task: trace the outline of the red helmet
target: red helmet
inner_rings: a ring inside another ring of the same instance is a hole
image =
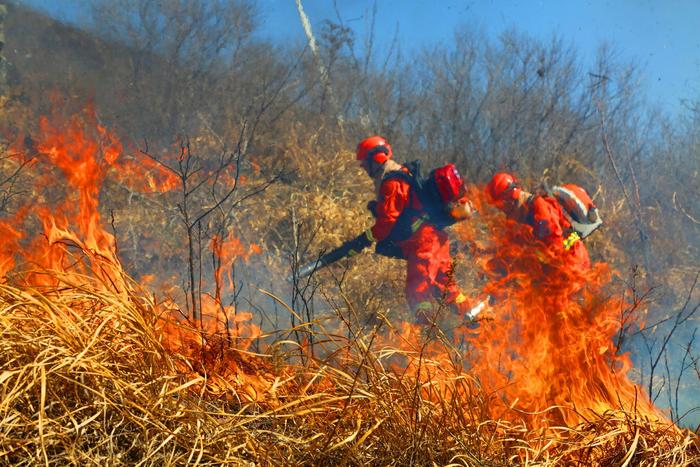
[[[357,146],[356,153],[357,160],[364,161],[369,157],[373,157],[374,161],[380,164],[385,162],[392,157],[393,153],[390,145],[385,139],[379,136],[372,136],[361,141]]]
[[[511,199],[517,199],[520,195],[521,189],[515,178],[511,174],[501,172],[494,175],[487,185],[486,188],[486,192],[490,197],[492,202],[496,203]]]

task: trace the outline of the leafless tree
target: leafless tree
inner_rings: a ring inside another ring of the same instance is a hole
[[[115,1],[100,1],[93,4],[93,21],[95,30],[111,41],[124,44],[128,61],[124,70],[113,70],[122,78],[120,93],[129,105],[126,110],[130,116],[135,115],[138,108],[150,110],[142,114],[130,129],[144,136],[169,138],[176,134],[193,134],[200,125],[197,110],[207,112],[221,101],[220,84],[233,64],[243,60],[250,36],[254,28],[256,15],[252,4],[245,0],[198,0],[194,1],[176,0],[159,1],[151,0],[119,0]],[[123,124],[128,126],[129,122],[124,119]]]
[[[216,159],[201,156],[193,152],[189,141],[183,141],[178,155],[174,158],[157,157],[150,153],[148,147],[143,148],[142,153],[152,158],[172,173],[176,175],[180,183],[177,207],[184,228],[187,245],[187,270],[189,299],[187,303],[192,319],[201,323],[202,313],[201,299],[204,292],[202,286],[202,256],[205,249],[203,242],[211,241],[214,235],[223,240],[228,232],[234,219],[235,209],[246,200],[259,194],[276,181],[275,177],[257,186],[240,189],[241,166],[247,155],[245,145],[241,144],[232,151],[222,151]]]

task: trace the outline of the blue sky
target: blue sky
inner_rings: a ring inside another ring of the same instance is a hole
[[[419,47],[440,42],[448,44],[456,27],[478,27],[494,38],[506,29],[513,28],[545,41],[556,34],[579,51],[584,60],[590,60],[601,43],[606,42],[614,48],[620,60],[637,64],[642,68],[642,85],[650,102],[675,116],[681,112],[681,98],[700,99],[700,0],[499,0],[377,0],[376,47],[387,47],[397,30],[402,52],[407,54]],[[337,21],[338,12],[345,24],[356,30],[361,38],[368,25],[374,0],[301,0],[316,32],[325,18]],[[305,39],[297,14],[295,0],[257,0],[257,4],[261,15],[263,35],[274,40],[301,41]],[[56,14],[61,11],[70,18],[79,14],[90,0],[19,0],[19,3],[38,6]]]

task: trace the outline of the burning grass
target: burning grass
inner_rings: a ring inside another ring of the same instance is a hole
[[[493,410],[496,394],[485,393],[456,361],[430,356],[446,343],[419,339],[407,347],[405,330],[391,329],[388,323],[352,340],[325,335],[328,346],[337,349],[328,358],[273,366],[270,358],[237,352],[214,372],[200,362],[221,363],[228,357],[202,340],[197,353],[169,351],[157,304],[146,295],[117,293],[85,282],[81,285],[64,283],[54,288],[2,285],[0,289],[0,376],[2,396],[0,407],[0,459],[6,464],[73,463],[82,465],[216,463],[373,464],[566,465],[690,465],[700,461],[700,448],[696,435],[670,425],[623,412],[582,413],[588,421],[577,426],[531,430],[523,423],[508,421]],[[384,340],[392,336],[408,350],[399,350]],[[396,364],[399,360],[412,362],[405,367]]]
[[[465,339],[469,348],[455,348],[438,328],[427,330],[377,312],[368,331],[346,317],[366,315],[347,299],[342,307],[330,307],[344,327],[336,329],[319,317],[304,323],[298,314],[295,329],[264,335],[251,321],[251,314],[222,302],[221,288],[235,281],[226,273],[233,265],[225,254],[246,251],[236,238],[218,237],[213,249],[219,265],[214,275],[215,293],[200,291],[198,319],[183,319],[186,313],[171,300],[162,301],[124,275],[113,235],[104,230],[98,207],[102,184],[111,172],[122,170],[119,141],[90,114],[55,125],[44,119],[37,140],[35,199],[0,227],[7,234],[0,252],[0,392],[0,463],[15,464],[146,465],[199,464],[315,464],[618,465],[642,464],[687,465],[700,462],[700,448],[696,434],[676,428],[643,398],[626,378],[625,360],[610,347],[614,320],[604,312],[585,306],[590,288],[573,290],[569,282],[558,284],[519,274],[490,278],[485,287],[517,279],[511,293],[498,296],[497,322],[482,326],[476,339]],[[509,264],[526,268],[539,262],[522,244],[495,245],[516,259]],[[550,339],[548,352],[529,352],[520,344],[544,342]],[[343,212],[333,201],[311,197],[331,212]],[[65,181],[59,191],[48,175]],[[568,335],[584,336],[563,345]],[[551,299],[560,307],[551,314]],[[16,230],[29,221],[35,227]],[[551,374],[560,377],[555,388]]]

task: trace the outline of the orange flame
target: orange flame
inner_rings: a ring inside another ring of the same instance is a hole
[[[142,157],[122,162],[123,147],[114,133],[100,124],[93,108],[89,106],[81,113],[66,119],[58,115],[40,118],[39,132],[35,137],[36,164],[31,168],[35,182],[30,200],[10,218],[0,222],[3,244],[0,248],[0,276],[4,279],[20,265],[33,267],[27,272],[17,274],[16,280],[32,285],[56,286],[61,282],[81,284],[91,280],[94,287],[107,287],[116,292],[131,290],[116,253],[116,242],[113,235],[103,229],[99,208],[99,199],[104,180],[111,173],[119,180],[128,180],[136,187],[147,187],[161,191],[171,189],[177,181],[152,160]],[[218,291],[216,299],[204,293],[201,298],[204,329],[197,329],[176,318],[181,315],[177,306],[171,302],[162,303],[153,312],[160,315],[159,324],[165,347],[181,359],[181,371],[188,375],[194,373],[205,375],[204,389],[211,394],[254,400],[264,397],[270,388],[272,379],[265,373],[266,363],[243,353],[260,334],[260,329],[251,322],[252,314],[222,305]],[[248,250],[232,235],[223,242],[215,240],[215,254],[222,259],[221,266],[230,267],[237,255],[246,259],[260,248],[254,245]],[[31,235],[39,230],[37,223],[44,229],[42,235]],[[222,273],[220,267],[216,275],[220,282]]]
[[[223,278],[226,277],[228,290],[233,290],[234,286],[232,272],[232,265],[237,258],[240,258],[247,262],[252,254],[260,254],[261,250],[258,245],[252,244],[247,247],[242,244],[241,241],[230,232],[226,239],[222,240],[220,236],[216,235],[212,238],[210,247],[217,260],[217,264],[215,270],[215,281],[217,297],[220,298],[220,292],[223,286]]]
[[[8,273],[15,267],[15,253],[21,249],[20,241],[24,236],[22,232],[16,227],[23,223],[28,211],[28,207],[24,207],[17,212],[11,215],[9,219],[0,223],[0,237],[3,239],[0,246],[0,277],[5,278]]]
[[[139,152],[134,152],[129,159],[124,159],[118,163],[116,174],[117,179],[123,184],[133,190],[145,193],[151,192],[158,193],[163,193],[173,190],[178,187],[180,182],[176,175],[165,167],[146,155]]]
[[[632,364],[628,355],[617,355],[614,341],[622,299],[610,297],[607,288],[613,273],[606,264],[597,264],[589,271],[571,270],[557,252],[532,239],[530,228],[510,222],[484,206],[480,192],[472,188],[472,200],[481,214],[478,221],[462,223],[458,230],[462,240],[477,245],[477,264],[488,279],[482,290],[495,298],[496,320],[483,323],[476,334],[461,330],[472,348],[465,371],[474,376],[488,393],[494,394],[492,411],[527,420],[533,427],[580,423],[589,411],[600,412],[621,407],[654,418],[664,417],[626,376]],[[124,149],[114,134],[99,124],[92,109],[68,120],[41,118],[37,148],[41,166],[31,206],[19,211],[12,220],[0,223],[5,242],[0,253],[0,272],[4,276],[22,262],[63,272],[67,277],[78,272],[90,273],[119,291],[128,289],[116,252],[114,237],[102,228],[98,207],[101,186],[111,169],[120,179],[136,179],[140,172],[135,166],[119,162]],[[180,372],[207,376],[202,388],[211,394],[259,401],[272,385],[265,364],[244,354],[261,330],[251,322],[252,314],[222,304],[221,291],[225,278],[230,289],[235,285],[229,272],[235,256],[247,259],[256,246],[247,251],[236,237],[213,238],[211,246],[220,263],[215,272],[215,294],[201,296],[204,329],[197,329],[172,317],[180,311],[174,303],[160,304],[168,312],[159,323],[165,347],[181,358]],[[419,327],[404,324],[399,331],[404,363],[394,370],[415,378],[426,397],[439,397],[447,392],[467,397],[458,383],[461,377],[458,363],[443,346],[422,344]],[[140,179],[143,185],[160,191],[171,189],[175,181],[157,167],[149,166],[155,178]],[[31,239],[18,225],[30,223],[30,214],[36,215],[44,229],[44,234]],[[53,285],[52,278],[34,272],[25,276],[27,283]],[[89,271],[70,252],[71,245],[86,254],[91,263]],[[483,232],[477,232],[477,223],[493,241],[485,243]],[[65,181],[57,185],[59,171]]]
[[[625,305],[622,299],[612,296],[609,287],[613,273],[606,263],[597,263],[589,270],[574,270],[562,252],[535,240],[530,227],[507,220],[502,214],[486,207],[480,190],[472,187],[472,198],[479,204],[479,223],[484,223],[492,240],[488,247],[482,244],[478,248],[477,264],[488,278],[483,291],[495,299],[495,319],[480,326],[478,333],[465,336],[474,349],[469,371],[476,375],[486,390],[499,394],[503,406],[515,406],[533,426],[574,425],[583,421],[590,411],[601,413],[607,410],[623,409],[656,419],[666,418],[626,375],[632,366],[629,355],[618,355],[614,340],[620,324],[620,311]],[[471,243],[483,233],[477,232],[476,222],[460,226],[459,235],[464,242]]]
[[[2,252],[1,271],[4,276],[19,263],[32,264],[38,268],[65,271],[71,267],[86,272],[70,253],[70,247],[75,246],[86,253],[93,265],[98,277],[112,281],[122,272],[115,254],[114,238],[100,226],[100,217],[98,209],[100,188],[107,170],[119,156],[121,145],[114,135],[99,124],[93,111],[89,107],[83,114],[74,116],[66,122],[55,122],[47,117],[42,117],[39,122],[40,131],[35,140],[36,148],[35,162],[31,168],[34,174],[34,187],[30,187],[32,195],[11,219],[1,222],[0,229],[8,236],[11,252],[6,246]],[[24,275],[24,282],[31,284],[51,284],[56,282],[44,274],[35,272]],[[37,230],[32,224],[38,220],[43,226],[44,236],[28,236],[25,232]],[[58,171],[64,180],[58,183]],[[26,149],[21,147],[14,150],[21,152]],[[97,268],[97,262],[107,261]]]
[[[159,320],[158,325],[163,337],[163,344],[166,349],[183,358],[179,363],[179,370],[191,379],[203,374],[207,379],[206,383],[195,385],[194,389],[203,390],[211,396],[242,401],[262,401],[273,402],[270,398],[271,382],[275,379],[270,373],[268,364],[264,360],[251,358],[245,352],[260,334],[260,328],[251,322],[252,314],[240,312],[234,315],[230,307],[222,312],[223,316],[235,316],[223,322],[216,317],[220,316],[220,304],[205,294],[203,302],[204,324],[206,329],[196,329],[187,323],[166,318]],[[178,310],[174,303],[167,303],[162,306],[170,308],[171,315]]]

